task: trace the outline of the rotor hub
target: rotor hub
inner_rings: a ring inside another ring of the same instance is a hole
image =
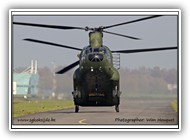
[[[104,28],[105,27],[101,26],[97,28],[91,28],[87,26],[85,27],[85,31],[89,31],[96,32],[97,31],[98,32],[102,32]]]

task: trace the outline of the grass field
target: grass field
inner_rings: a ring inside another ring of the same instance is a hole
[[[145,94],[129,93],[123,92],[122,91],[121,98],[127,99],[132,98],[138,99],[136,98],[145,99],[175,99],[173,100],[177,99],[177,94],[173,94],[161,93],[153,94],[149,93]]]
[[[22,98],[14,98],[12,106],[12,113],[13,117],[17,117],[26,115],[40,112],[44,112],[54,110],[65,109],[70,108],[74,108],[74,104],[72,100],[30,100]],[[122,95],[121,98],[122,99],[124,100],[132,98],[139,99],[137,98],[144,99],[149,99],[153,98],[162,99],[170,99],[175,100],[171,102],[171,107],[175,110],[173,111],[178,112],[177,106],[176,95],[172,94],[161,94],[153,95],[149,94],[141,95],[132,94],[128,94],[123,97]]]
[[[177,101],[177,100],[174,101],[173,102],[172,100],[171,105],[175,112],[178,112]]]
[[[13,101],[12,111],[13,115],[13,117],[23,116],[29,114],[37,113],[40,112],[44,112],[52,110],[57,110],[62,109],[73,108],[74,106],[73,101],[69,100],[41,100],[37,101],[23,100],[15,100],[17,101]]]

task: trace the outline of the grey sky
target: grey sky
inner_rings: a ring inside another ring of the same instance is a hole
[[[22,66],[26,67],[30,65],[31,59],[38,60],[38,65],[41,67],[45,66],[52,67],[51,61],[54,61],[56,65],[62,65],[63,67],[72,63],[78,59],[77,57],[78,51],[61,48],[52,46],[23,41],[24,38],[31,38],[61,44],[67,45],[75,47],[82,48],[89,44],[88,39],[88,32],[81,30],[62,30],[33,27],[17,25],[13,25],[13,62],[14,68],[17,67]],[[103,39],[104,45],[108,46],[111,50],[134,49],[138,49],[158,47],[170,47],[177,46],[177,16],[164,16],[139,22],[121,26],[112,28],[106,31],[111,31],[122,34],[137,37],[143,39],[138,41],[104,33],[104,37]],[[93,27],[105,26],[119,23],[141,18],[146,16],[15,16],[13,17],[13,21],[20,22],[36,23],[47,24],[71,26],[84,27],[86,26]],[[170,50],[166,51],[150,52],[145,53],[127,54],[121,54],[121,67],[137,68],[142,66],[151,67],[158,66],[162,68],[177,68],[177,50]]]

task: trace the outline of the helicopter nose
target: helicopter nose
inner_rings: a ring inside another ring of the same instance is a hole
[[[89,54],[88,57],[89,61],[94,62],[99,62],[103,60],[103,54],[95,53],[91,54]]]

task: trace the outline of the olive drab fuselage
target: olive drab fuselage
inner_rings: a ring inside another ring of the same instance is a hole
[[[108,106],[119,105],[119,97],[121,92],[119,90],[119,74],[117,69],[113,67],[112,53],[111,52],[109,48],[103,45],[102,44],[102,40],[103,34],[100,32],[96,31],[94,32],[90,32],[89,35],[89,46],[83,48],[79,56],[80,61],[79,68],[76,69],[73,76],[74,86],[73,96],[75,105],[86,106]]]

